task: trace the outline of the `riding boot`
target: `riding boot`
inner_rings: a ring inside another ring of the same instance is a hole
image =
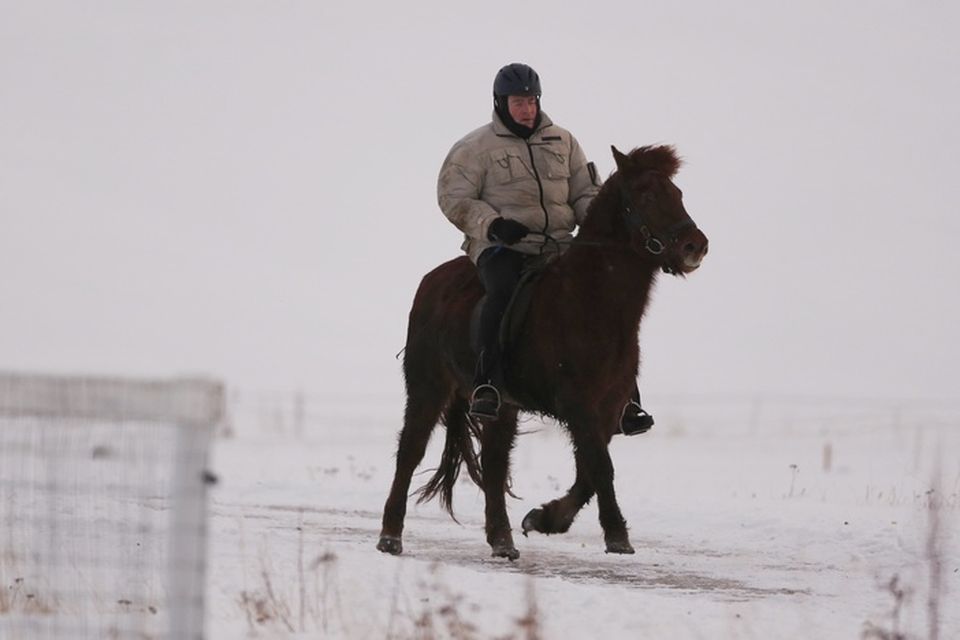
[[[469,415],[475,418],[485,420],[494,420],[498,417],[501,399],[499,391],[492,383],[492,374],[496,364],[496,358],[491,356],[493,350],[483,349],[478,357],[474,385],[474,389],[471,395],[469,411]]]
[[[620,429],[623,434],[628,435],[635,435],[645,433],[654,425],[654,420],[652,416],[642,408],[639,390],[636,385],[633,394],[630,400],[623,409],[620,421]]]

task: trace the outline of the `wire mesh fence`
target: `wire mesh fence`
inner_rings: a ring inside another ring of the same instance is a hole
[[[206,531],[206,463],[210,438],[223,410],[220,384],[201,381],[143,381],[0,374],[0,638],[202,638]]]

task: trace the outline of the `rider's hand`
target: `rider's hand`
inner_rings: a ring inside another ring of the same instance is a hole
[[[490,240],[501,243],[505,245],[513,245],[528,235],[530,231],[528,227],[521,223],[511,219],[506,219],[502,217],[498,217],[490,224],[487,235]]]

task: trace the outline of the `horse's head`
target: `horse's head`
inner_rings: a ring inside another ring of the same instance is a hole
[[[630,243],[637,251],[655,258],[666,273],[685,274],[697,270],[708,250],[708,239],[698,228],[686,211],[682,201],[682,192],[671,180],[681,164],[672,146],[649,146],[636,149],[625,155],[611,146],[618,171],[618,183],[625,225],[630,235]]]

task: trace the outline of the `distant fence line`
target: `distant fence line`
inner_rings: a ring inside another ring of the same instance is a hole
[[[765,394],[670,394],[647,394],[645,405],[655,416],[659,429],[672,434],[704,434],[757,435],[787,433],[841,433],[893,429],[960,427],[960,399],[940,398],[876,398],[806,395]],[[401,425],[404,399],[401,392],[390,394],[351,393],[347,394],[310,392],[305,390],[272,390],[231,387],[226,394],[227,417],[221,436],[279,436],[299,438],[321,438],[337,430],[396,432]]]

